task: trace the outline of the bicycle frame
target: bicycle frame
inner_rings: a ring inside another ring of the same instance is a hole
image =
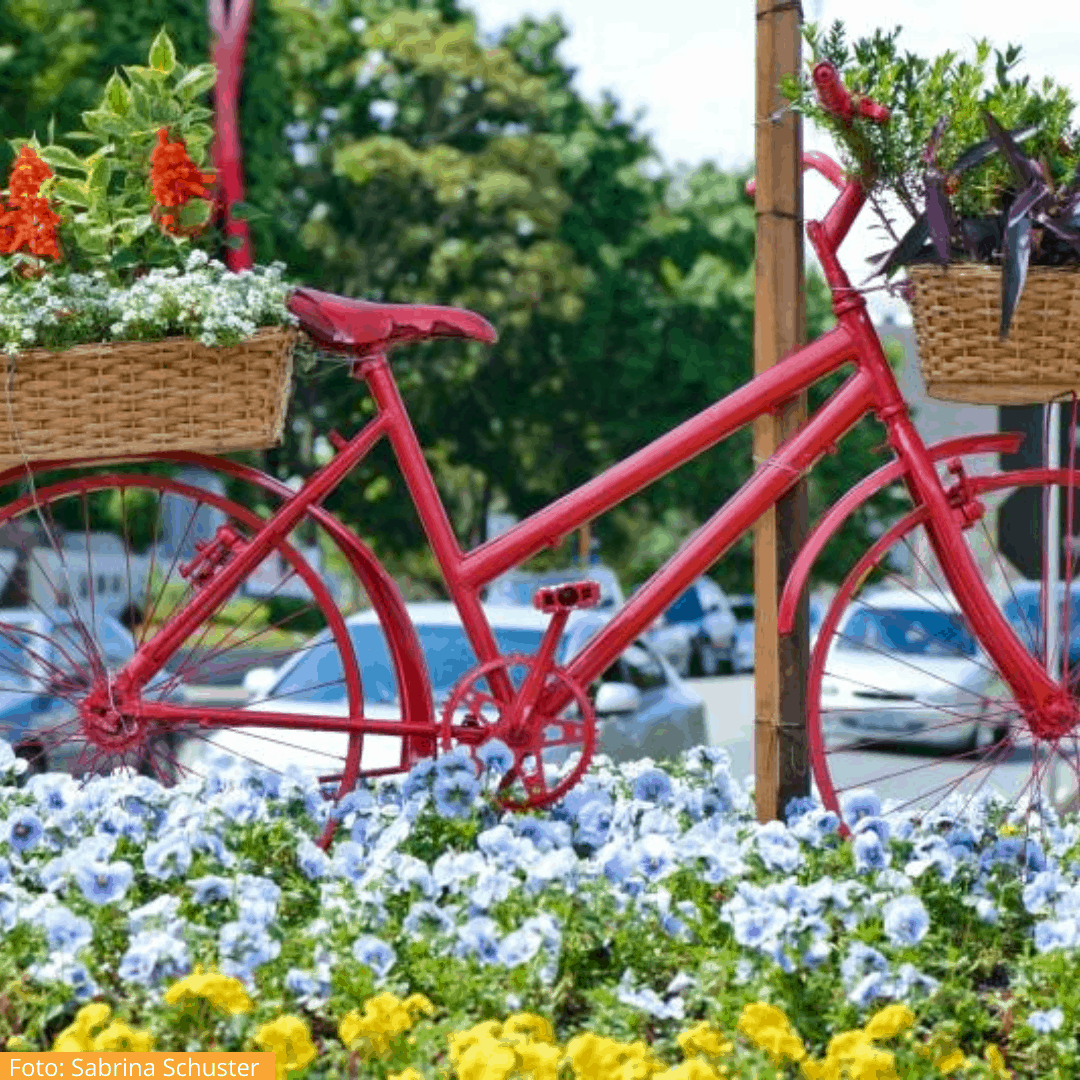
[[[612,618],[564,668],[569,678],[586,687],[698,577],[722,555],[868,412],[874,412],[886,429],[914,504],[928,507],[927,529],[938,559],[977,636],[1026,708],[1054,707],[1062,692],[1029,654],[1000,614],[962,538],[963,525],[912,422],[862,298],[851,286],[835,253],[867,197],[857,178],[843,184],[838,167],[820,154],[807,154],[803,166],[816,168],[842,190],[823,222],[808,222],[807,230],[832,289],[837,325],[816,341],[801,347],[724,399],[708,407],[621,462],[496,537],[467,552],[459,546],[384,352],[354,357],[353,376],[365,382],[377,408],[376,416],[350,440],[331,433],[336,455],[279,508],[215,578],[150,641],[142,647],[117,680],[129,687],[145,684],[183,641],[265,556],[274,540],[285,538],[310,507],[319,506],[382,436],[388,438],[449,591],[481,665],[498,659],[499,650],[480,603],[480,590],[506,572],[723,440],[758,417],[775,410],[847,363],[856,370],[817,412],[762,465],[753,475]],[[546,703],[558,711],[570,701],[565,690]]]

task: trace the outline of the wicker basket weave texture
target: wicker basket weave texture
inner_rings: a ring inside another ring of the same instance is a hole
[[[0,466],[5,467],[31,460],[54,460],[73,457],[100,457],[170,450],[222,452],[268,448],[281,440],[292,382],[292,353],[299,331],[290,327],[263,328],[235,347],[209,348],[187,337],[170,337],[163,340],[78,345],[59,352],[36,348],[9,358],[0,397]]]
[[[1045,402],[1072,391],[1080,392],[1080,267],[1031,267],[1006,342],[999,341],[1001,266],[957,263],[946,267],[919,265],[907,268],[914,287],[913,319],[924,381],[929,396],[945,400],[981,404],[1028,404]]]

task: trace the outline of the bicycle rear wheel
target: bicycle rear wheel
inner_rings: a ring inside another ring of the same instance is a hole
[[[0,567],[7,577],[0,598],[0,688],[11,704],[0,718],[0,731],[35,770],[65,769],[79,776],[106,774],[125,766],[170,784],[189,776],[206,776],[222,753],[281,775],[293,764],[317,778],[324,794],[334,800],[354,788],[365,758],[363,690],[351,636],[335,598],[295,536],[275,544],[267,558],[224,602],[213,617],[185,638],[150,684],[120,701],[114,677],[137,648],[154,641],[168,622],[262,524],[263,517],[222,495],[223,481],[206,487],[152,471],[176,471],[160,464],[134,466],[43,471],[23,481],[0,511]],[[258,704],[259,726],[244,723],[249,694],[240,679],[254,667],[273,668],[313,664],[319,677],[301,693],[275,694],[270,675]],[[381,755],[400,768],[403,739],[373,736],[369,742],[394,744]],[[319,820],[327,844],[334,826]],[[318,726],[328,714],[337,726]]]
[[[995,790],[1015,805],[1054,803],[1053,789],[1080,783],[1080,734],[1075,723],[1025,715],[995,664],[975,640],[928,540],[925,509],[920,507],[889,528],[860,559],[833,598],[813,646],[807,696],[808,734],[813,774],[824,805],[839,815],[846,836],[862,811],[844,808],[855,789],[869,788],[899,809],[922,815],[969,806],[983,793]],[[966,479],[983,513],[963,533],[1006,619],[1047,672],[1051,670],[1049,642],[1063,659],[1054,677],[1077,697],[1080,673],[1080,564],[1070,543],[1062,543],[1059,586],[1056,626],[1051,613],[1044,548],[1043,580],[1023,580],[998,548],[996,521],[1004,501],[1030,509],[1029,535],[1045,537],[1052,498],[1056,499],[1065,537],[1080,534],[1080,472],[1035,468]]]

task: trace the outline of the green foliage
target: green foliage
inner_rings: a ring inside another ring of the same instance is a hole
[[[395,372],[457,533],[467,545],[484,540],[488,511],[505,508],[521,518],[587,480],[747,381],[752,372],[755,216],[738,177],[710,165],[664,170],[649,139],[610,94],[597,103],[583,100],[557,50],[569,33],[560,19],[523,18],[496,38],[483,34],[457,0],[274,0],[254,12],[245,53],[239,121],[249,202],[266,216],[251,219],[254,254],[260,263],[284,259],[291,279],[349,296],[462,305],[482,312],[501,332],[496,347],[443,342],[394,353]],[[0,44],[17,49],[6,64],[0,51],[0,137],[46,131],[53,113],[58,132],[76,127],[82,111],[92,110],[111,71],[145,56],[162,25],[183,59],[209,54],[206,8],[169,0],[119,6],[103,0],[47,0],[25,0],[0,8]],[[594,523],[604,556],[630,585],[645,576],[743,483],[752,470],[747,429]],[[368,540],[396,574],[410,577],[418,594],[438,592],[440,579],[385,442],[326,503]],[[256,461],[283,480],[311,470],[320,431],[352,432],[372,415],[371,404],[343,366],[323,359],[297,380],[287,442]],[[828,503],[875,463],[857,429],[810,489],[813,507]],[[831,323],[828,292],[814,272],[807,274],[807,337]],[[716,567],[723,584],[746,589],[752,574],[748,539]],[[182,86],[194,104],[212,105],[210,94],[193,82]],[[123,79],[110,85],[110,108],[122,109]]]
[[[848,169],[862,168],[867,151],[877,170],[877,188],[889,191],[914,218],[924,206],[922,177],[927,165],[923,156],[935,127],[943,117],[947,119],[937,157],[945,172],[966,148],[987,138],[982,112],[988,108],[1006,129],[1036,124],[1039,132],[1025,147],[1031,156],[1045,160],[1052,175],[1059,180],[1070,174],[1080,160],[1080,143],[1070,123],[1074,106],[1068,90],[1047,76],[1037,88],[1027,75],[1017,80],[1009,74],[1021,59],[1021,46],[1009,45],[1003,54],[983,38],[976,40],[974,58],[961,60],[953,49],[929,60],[898,49],[901,27],[860,38],[848,46],[843,24],[837,21],[826,31],[818,23],[805,23],[804,34],[810,53],[803,75],[788,74],[782,81],[782,90],[793,106],[835,137]],[[857,120],[848,129],[819,106],[808,72],[822,59],[833,62],[849,90],[887,106],[893,112],[888,124],[879,125]],[[1003,196],[1014,188],[1008,164],[998,155],[962,176],[954,201],[962,216],[982,216],[1000,208]],[[993,80],[986,86],[992,52]]]
[[[162,27],[167,33],[178,56],[189,62],[209,59],[211,39],[206,6],[179,0],[147,0],[141,3],[116,3],[112,0],[12,0],[0,6],[0,173],[6,177],[13,155],[8,142],[34,135],[42,142],[53,141],[50,129],[60,134],[81,127],[82,113],[97,108],[103,86],[121,69],[144,60]],[[274,226],[287,208],[294,169],[283,128],[291,113],[290,95],[278,72],[285,37],[270,5],[257,5],[246,41],[242,93],[239,108],[244,177],[249,201],[271,216],[252,219],[250,226],[259,261],[266,264],[279,259],[291,264],[297,245],[288,230]],[[185,102],[202,107],[214,106],[210,85],[197,78],[180,88]]]
[[[156,225],[151,213],[155,203],[151,185],[151,157],[160,129],[166,129],[171,141],[182,138],[195,165],[204,168],[212,130],[206,123],[212,111],[191,102],[191,94],[212,85],[216,74],[210,64],[189,69],[177,65],[175,47],[163,29],[150,46],[149,66],[126,66],[107,81],[96,108],[81,113],[85,130],[68,133],[66,140],[93,143],[95,148],[83,158],[67,146],[51,141],[44,147],[35,136],[10,140],[13,151],[30,145],[55,174],[40,185],[39,193],[60,216],[62,270],[88,271],[106,265],[130,278],[133,269],[180,265],[182,251],[190,246],[187,239],[165,235]],[[194,198],[177,214],[183,227],[206,225],[212,208],[208,199]],[[0,260],[6,272],[27,260],[21,252]]]

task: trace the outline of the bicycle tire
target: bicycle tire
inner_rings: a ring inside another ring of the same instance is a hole
[[[30,612],[48,615],[40,590],[51,592],[54,606],[66,600],[73,627],[64,637],[82,637],[83,650],[68,659],[85,686],[65,686],[51,698],[64,704],[55,723],[36,725],[32,739],[46,759],[54,758],[79,775],[102,773],[124,764],[169,784],[209,769],[209,755],[193,753],[197,740],[273,772],[283,773],[286,763],[313,766],[318,758],[320,787],[331,802],[352,790],[363,775],[403,771],[419,756],[420,739],[399,739],[400,753],[395,765],[364,770],[364,699],[359,667],[343,617],[321,577],[289,539],[275,544],[271,552],[285,572],[270,588],[271,603],[291,581],[300,595],[281,619],[266,618],[266,603],[245,594],[244,584],[235,590],[215,621],[203,624],[175,650],[172,664],[152,686],[147,701],[171,700],[190,715],[182,751],[171,752],[166,739],[154,739],[164,729],[143,721],[138,739],[139,717],[114,708],[107,722],[118,730],[102,735],[100,717],[87,721],[88,698],[109,684],[103,673],[117,664],[105,662],[104,625],[93,592],[103,558],[93,549],[101,521],[113,520],[127,579],[127,614],[136,601],[135,582],[145,580],[138,604],[143,621],[132,636],[142,645],[193,592],[192,577],[181,577],[183,541],[169,557],[160,544],[165,505],[172,520],[171,533],[189,540],[193,527],[228,525],[244,540],[263,524],[264,517],[215,491],[146,471],[147,461],[125,466],[64,462],[60,468],[49,463],[20,473],[25,492],[0,508],[0,533],[35,537],[43,543],[29,549],[26,565],[38,580],[38,596],[26,595]],[[341,732],[316,732],[304,725],[304,711],[280,700],[262,699],[261,710],[281,712],[281,732],[294,732],[282,749],[279,729],[227,727],[206,723],[205,697],[240,697],[234,685],[214,692],[215,683],[235,682],[239,671],[260,656],[273,664],[321,637],[324,641],[322,661],[336,670],[326,693],[351,723]],[[41,642],[20,674],[29,700],[59,687],[54,678],[47,687],[42,676],[42,654],[56,651],[57,641]],[[385,633],[396,663],[401,649],[401,620],[408,617],[385,594],[377,598],[398,624]],[[176,702],[181,681],[188,687],[202,687],[205,700]],[[318,842],[327,847],[337,823],[329,814]],[[71,602],[74,579],[91,583],[79,602]],[[14,641],[10,615],[6,625],[0,617],[0,644]],[[155,455],[156,466],[192,464],[190,454],[181,461]],[[305,621],[305,634],[289,634],[287,624]],[[197,463],[212,470],[218,459],[200,458]],[[139,555],[138,548],[149,534],[155,540]],[[258,482],[258,473],[243,469],[246,479]],[[11,471],[0,476],[0,486],[14,478]],[[369,581],[373,593],[381,588],[379,581]],[[261,750],[245,753],[242,743]]]
[[[1055,760],[1080,780],[1077,727],[1051,736],[1030,724],[983,648],[971,655],[960,599],[953,608],[944,574],[931,549],[924,527],[930,512],[921,506],[887,529],[856,563],[830,603],[812,651],[807,693],[808,738],[812,771],[822,803],[841,818],[841,835],[848,836],[863,810],[845,811],[846,797],[856,789],[874,788],[882,802],[892,799],[894,809],[924,816],[969,805],[992,778],[999,792],[1018,804],[1047,804],[1049,767]],[[1035,650],[1046,637],[1046,606],[1041,603],[1043,636],[1030,623],[1029,607],[1018,599],[1019,577],[1008,566],[992,534],[993,510],[1013,491],[1025,488],[1060,489],[1063,523],[1071,511],[1073,536],[1080,526],[1080,472],[1037,467],[966,478],[971,492],[988,511],[964,531],[973,554],[998,581],[994,599]],[[911,758],[911,749],[952,737],[956,746],[933,760]],[[1066,662],[1059,677],[1075,690],[1080,683],[1080,664]],[[907,551],[911,569],[905,574],[888,565],[890,554]],[[1080,561],[1071,556],[1062,565],[1062,579],[1078,581]],[[877,591],[882,579],[896,585],[897,594]],[[1037,828],[1044,829],[1053,816],[1036,815]],[[1045,577],[1034,589],[1040,598],[1046,595]],[[1045,513],[1048,498],[1029,500]],[[1069,619],[1075,631],[1077,610]]]

